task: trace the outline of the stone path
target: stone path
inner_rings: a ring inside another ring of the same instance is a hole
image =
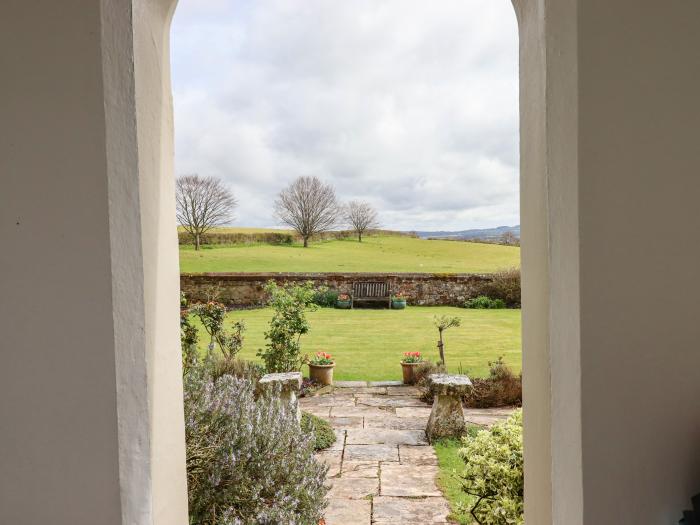
[[[450,510],[435,481],[438,470],[436,454],[426,440],[425,431],[431,407],[418,398],[418,389],[395,382],[370,383],[360,382],[339,382],[328,394],[300,399],[302,409],[330,421],[339,436],[334,446],[318,455],[330,468],[328,476],[332,485],[329,495],[329,505],[325,517],[327,525],[414,525],[447,524]],[[508,409],[465,410],[467,422],[487,426],[507,417],[513,411]]]

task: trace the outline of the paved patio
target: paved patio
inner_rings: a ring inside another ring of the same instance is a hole
[[[336,430],[338,438],[334,446],[318,454],[330,467],[328,476],[332,486],[329,495],[329,505],[325,516],[327,525],[418,525],[447,524],[450,511],[448,504],[436,484],[435,479],[438,471],[436,455],[426,439],[425,430],[431,407],[418,398],[419,389],[396,382],[371,383],[359,382],[339,382],[329,393],[299,400],[303,410],[328,420]],[[513,412],[509,409],[465,409],[467,420],[474,424],[489,425],[506,418]]]

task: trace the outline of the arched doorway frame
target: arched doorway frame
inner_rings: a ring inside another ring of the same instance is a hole
[[[583,523],[580,427],[580,411],[562,408],[580,406],[578,319],[577,255],[578,235],[576,207],[577,189],[572,178],[556,177],[565,170],[576,174],[576,115],[567,104],[576,95],[576,16],[574,0],[554,2],[513,0],[520,32],[521,182],[523,313],[523,355],[526,476],[526,518],[528,523]],[[162,195],[171,195],[173,126],[170,94],[169,31],[177,0],[156,0],[150,3],[140,2],[134,18],[137,114],[139,121],[139,150],[152,152],[150,169],[158,172]],[[158,503],[158,480],[162,480],[165,496],[175,468],[164,460],[162,476],[157,461],[153,466],[154,502]],[[568,355],[551,355],[552,346],[570,348]],[[155,434],[152,445],[157,451],[163,445]],[[557,507],[554,501],[567,501],[566,506]],[[174,231],[173,214],[167,226]],[[555,326],[565,328],[555,332],[550,329]],[[555,281],[569,286],[552,286]],[[157,512],[154,522],[161,523]],[[561,88],[552,92],[554,84]]]

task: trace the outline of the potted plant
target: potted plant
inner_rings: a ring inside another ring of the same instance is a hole
[[[403,375],[403,384],[413,384],[416,382],[415,373],[416,368],[423,362],[422,356],[420,352],[405,352],[401,362]]]
[[[310,378],[319,383],[325,385],[331,385],[333,382],[333,371],[335,364],[331,354],[323,352],[318,352],[309,362]]]
[[[351,298],[348,294],[342,293],[338,295],[336,302],[336,308],[343,309],[348,309],[352,308],[352,302]]]
[[[391,303],[392,309],[405,309],[407,304],[406,297],[403,293],[399,292],[391,297]]]

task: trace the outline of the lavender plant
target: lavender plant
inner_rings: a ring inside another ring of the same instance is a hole
[[[314,436],[309,430],[300,428],[295,415],[273,395],[255,399],[253,382],[226,374],[215,381],[205,367],[197,367],[185,376],[185,405],[190,521],[191,525],[245,525],[262,524],[316,525],[321,520],[325,506],[327,467],[314,458]]]

